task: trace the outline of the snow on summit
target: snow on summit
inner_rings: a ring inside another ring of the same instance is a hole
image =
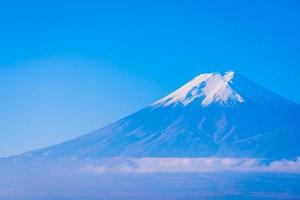
[[[236,103],[237,102],[241,103],[244,101],[243,97],[234,90],[230,85],[235,74],[233,71],[229,71],[223,74],[221,73],[207,73],[201,74],[197,76],[193,79],[175,91],[165,97],[154,103],[154,106],[165,106],[174,105],[180,103],[186,106],[192,102],[196,99],[201,99],[201,105],[204,107],[209,105],[212,103],[217,103],[227,105],[232,102]]]

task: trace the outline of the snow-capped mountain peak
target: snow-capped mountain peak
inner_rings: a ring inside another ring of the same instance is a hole
[[[264,88],[241,75],[231,71],[224,73],[209,73],[201,74],[177,90],[154,104],[95,131],[61,144],[27,153],[18,157],[18,159],[32,159],[41,160],[62,158],[81,159],[96,159],[118,157],[250,157],[272,159],[293,158],[300,155],[300,133],[300,106]]]
[[[164,106],[175,105],[180,103],[186,106],[192,102],[196,99],[201,99],[201,105],[204,107],[209,105],[212,103],[217,103],[227,105],[232,102],[237,103],[235,102],[241,103],[244,101],[243,97],[230,86],[235,75],[234,71],[229,71],[223,74],[221,73],[207,73],[201,74],[197,76],[193,79],[175,91],[165,97],[154,103],[154,106]]]

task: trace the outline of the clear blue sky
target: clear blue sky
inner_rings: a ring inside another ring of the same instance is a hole
[[[296,0],[269,1],[265,0],[187,1],[140,1],[92,0],[73,1],[53,0],[49,1],[11,0],[0,2],[0,156],[10,155],[53,144],[78,136],[133,112],[151,103],[179,86],[199,73],[215,71],[235,70],[266,87],[296,102],[300,103],[300,14],[300,1]]]

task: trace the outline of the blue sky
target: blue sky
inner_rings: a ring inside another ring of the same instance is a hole
[[[244,0],[210,1],[120,1],[115,0],[105,1],[74,1],[30,1],[13,0],[0,3],[0,112],[0,156],[10,155],[53,144],[75,137],[95,129],[146,106],[176,88],[196,75],[203,72],[235,70],[264,86],[300,104],[300,38],[300,2],[296,0],[274,1],[269,0],[251,1]]]

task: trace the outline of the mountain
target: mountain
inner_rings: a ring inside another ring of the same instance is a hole
[[[234,157],[248,157],[274,159],[293,158],[300,155],[300,106],[262,87],[239,74],[230,71],[225,73],[207,73],[199,75],[172,93],[143,109],[133,114],[100,129],[87,134],[75,139],[53,146],[26,153],[17,157],[31,159],[51,159],[62,158],[85,159],[94,159],[114,157]]]

